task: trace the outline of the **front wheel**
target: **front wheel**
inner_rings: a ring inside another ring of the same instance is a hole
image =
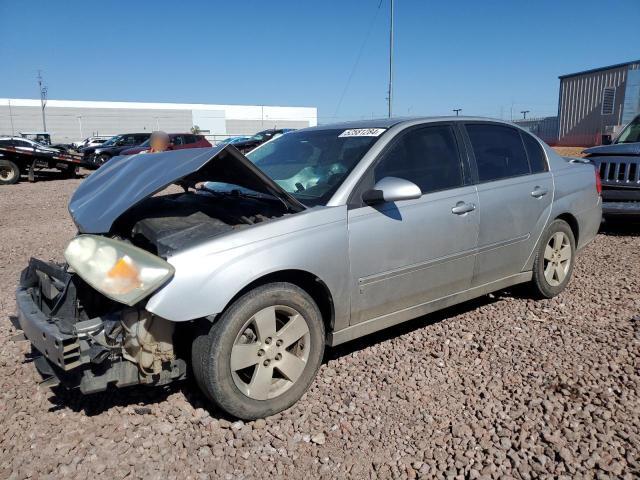
[[[541,238],[533,268],[533,277],[532,284],[534,292],[538,297],[551,298],[562,292],[569,282],[574,265],[576,248],[574,235],[570,227],[565,221],[557,219],[550,224]]]
[[[109,161],[111,157],[110,156],[105,154],[102,154],[97,156],[95,160],[95,164],[96,168],[98,168],[102,166]]]
[[[14,184],[18,182],[20,177],[20,170],[18,166],[14,162],[7,160],[0,160],[0,185],[7,185]]]
[[[192,354],[193,371],[198,384],[206,396],[227,413],[243,419],[255,419],[272,415],[288,408],[298,400],[310,386],[321,364],[324,351],[325,338],[324,325],[317,305],[305,291],[290,283],[272,283],[257,288],[247,293],[234,302],[210,327],[209,331],[194,339]]]

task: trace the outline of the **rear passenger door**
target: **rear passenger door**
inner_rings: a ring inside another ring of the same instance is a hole
[[[475,160],[480,216],[480,223],[475,271],[472,286],[487,284],[518,273],[522,271],[548,220],[553,196],[553,182],[549,172],[545,153],[537,140],[532,136],[516,128],[507,125],[486,123],[465,124],[467,140]]]

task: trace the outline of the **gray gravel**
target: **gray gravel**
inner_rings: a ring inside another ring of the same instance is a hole
[[[310,391],[292,409],[269,419],[250,422],[234,421],[209,408],[195,387],[188,382],[165,389],[134,388],[84,398],[76,393],[39,387],[35,370],[26,357],[28,343],[8,341],[14,332],[7,319],[15,313],[13,293],[18,275],[30,256],[58,258],[75,231],[66,211],[66,200],[79,181],[68,180],[0,187],[0,435],[0,478],[88,477],[121,478],[256,478],[260,477],[443,478],[636,477],[640,476],[640,323],[640,305],[640,228],[619,229],[600,235],[580,256],[570,288],[551,301],[532,301],[516,293],[499,293],[329,351],[326,361]]]

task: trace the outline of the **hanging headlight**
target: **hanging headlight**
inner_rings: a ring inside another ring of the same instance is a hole
[[[174,267],[162,259],[146,251],[132,245],[110,238],[94,235],[81,235],[71,240],[64,253],[65,259],[81,278],[94,288],[108,297],[118,302],[131,306],[138,302],[164,284],[174,273]]]

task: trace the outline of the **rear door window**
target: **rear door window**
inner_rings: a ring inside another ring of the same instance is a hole
[[[376,182],[387,176],[402,178],[410,181],[419,186],[423,194],[463,186],[462,168],[459,151],[453,128],[448,125],[439,125],[413,129],[401,135],[384,155],[374,170],[374,174]]]
[[[468,124],[466,127],[472,146],[476,161],[480,182],[487,182],[529,174],[530,170],[529,164],[521,136],[518,130],[507,126],[488,124]]]

